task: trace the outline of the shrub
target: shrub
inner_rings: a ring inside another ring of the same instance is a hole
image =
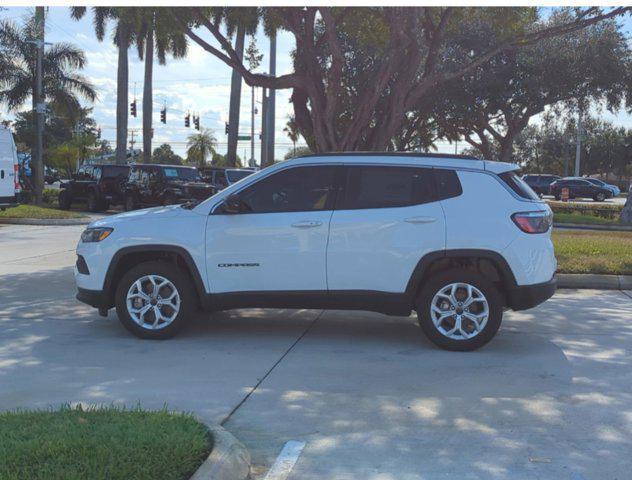
[[[613,219],[619,218],[623,205],[597,205],[575,203],[555,202],[549,202],[549,205],[554,213],[578,214],[585,215],[589,215],[602,218]]]
[[[57,205],[58,200],[59,190],[55,189],[45,188],[43,192],[42,198],[44,203],[48,205]]]

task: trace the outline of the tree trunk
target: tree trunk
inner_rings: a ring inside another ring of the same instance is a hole
[[[232,69],[230,102],[227,160],[230,166],[236,166],[237,145],[238,139],[240,106],[241,94],[242,78],[236,69]],[[245,37],[245,28],[239,24],[236,35],[235,51],[241,61],[243,56]]]
[[[504,162],[511,162],[513,154],[513,136],[506,136],[500,143],[499,155],[498,160]]]
[[[154,46],[153,31],[151,27],[147,34],[145,54],[144,71],[143,106],[143,159],[144,163],[150,163],[152,152],[152,125],[153,105],[152,86],[154,51]]]
[[[632,225],[632,185],[631,185],[628,192],[628,196],[626,202],[622,211],[620,215],[620,222],[628,225]]]
[[[118,51],[117,88],[116,129],[117,129],[116,138],[116,164],[125,164],[127,159],[126,153],[127,149],[128,104],[128,31],[126,26],[120,21],[119,26]]]

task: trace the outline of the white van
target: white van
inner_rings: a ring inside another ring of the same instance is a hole
[[[0,210],[4,210],[7,208],[17,206],[17,195],[20,191],[19,176],[19,170],[16,146],[11,131],[0,126]]]

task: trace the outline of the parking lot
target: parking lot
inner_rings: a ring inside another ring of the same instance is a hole
[[[287,440],[298,440],[307,444],[289,478],[316,479],[554,478],[575,480],[628,478],[632,460],[632,292],[563,290],[535,310],[507,314],[498,337],[482,350],[465,354],[440,351],[422,336],[414,318],[391,317],[373,313],[303,310],[242,310],[203,316],[178,338],[162,342],[143,341],[131,336],[121,327],[112,311],[107,319],[75,300],[72,273],[75,243],[83,227],[0,226],[0,409],[55,406],[68,402],[135,405],[191,411],[207,422],[222,423],[249,448],[253,459],[253,477],[262,479]]]

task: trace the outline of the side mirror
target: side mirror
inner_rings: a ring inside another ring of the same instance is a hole
[[[229,214],[236,214],[241,212],[242,210],[243,203],[241,199],[238,194],[231,194],[224,200],[223,207],[223,212]]]

